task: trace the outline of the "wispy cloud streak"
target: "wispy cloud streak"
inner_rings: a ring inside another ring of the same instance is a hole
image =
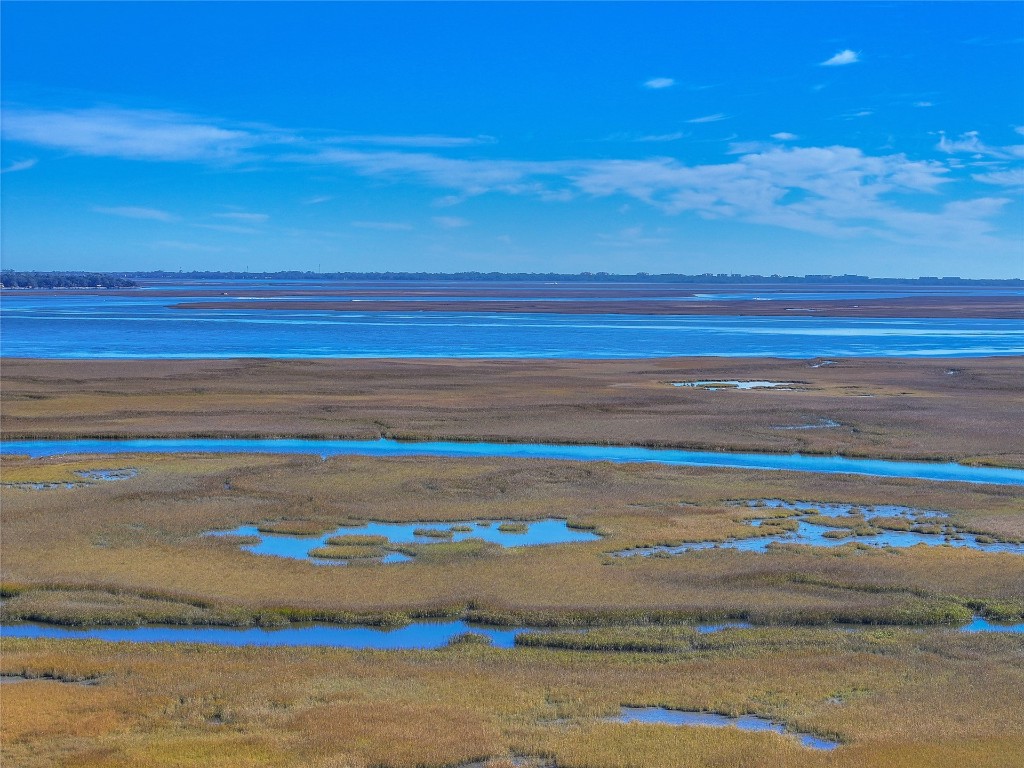
[[[272,138],[241,129],[228,129],[177,113],[162,111],[93,108],[89,109],[51,111],[22,109],[5,110],[2,125],[3,139],[76,152],[83,155],[166,161],[216,161],[237,160],[242,152],[258,145],[273,142]]]
[[[91,209],[95,212],[124,218],[159,221],[168,223],[181,220],[179,216],[163,210],[143,207],[129,206],[123,206],[107,207],[95,206]]]
[[[948,154],[970,153],[999,162],[973,177],[998,193],[943,204],[938,194],[957,161],[913,160],[902,154],[873,156],[851,146],[794,147],[752,142],[731,146],[732,156],[723,162],[689,165],[676,158],[535,160],[453,156],[462,145],[457,142],[432,151],[416,151],[424,137],[405,137],[409,144],[387,148],[347,146],[274,128],[228,127],[175,113],[110,109],[46,112],[20,110],[4,117],[4,137],[79,154],[151,161],[220,163],[249,157],[264,163],[342,168],[357,175],[445,190],[444,204],[456,204],[476,196],[497,193],[532,197],[554,202],[617,196],[639,201],[671,215],[689,213],[700,217],[762,224],[834,237],[869,235],[902,242],[946,244],[985,236],[1010,198],[997,196],[1009,187],[1006,162],[1024,155],[1023,146],[989,147],[972,131],[953,140],[941,135],[937,149]],[[224,223],[194,225],[227,232],[255,235],[267,214],[230,212],[214,215]],[[96,209],[107,214],[163,221],[177,220],[173,214],[155,209],[124,207]],[[435,225],[455,229],[459,217],[436,217]],[[714,122],[727,117],[718,112],[690,122]],[[652,141],[674,141],[677,134],[646,137]],[[773,138],[790,142],[794,134],[777,133]]]
[[[12,173],[27,170],[35,166],[37,163],[37,159],[28,159],[26,160],[13,162],[8,166],[6,168],[0,169],[0,174]]]

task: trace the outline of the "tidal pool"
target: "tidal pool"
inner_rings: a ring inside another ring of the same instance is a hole
[[[969,633],[984,632],[1011,633],[1024,633],[1024,622],[994,622],[982,617],[975,617],[971,622],[960,628],[960,631]]]
[[[341,527],[319,536],[302,536],[268,533],[259,530],[257,526],[243,526],[227,531],[213,531],[204,535],[224,536],[259,537],[260,542],[241,546],[247,551],[259,554],[311,561],[320,564],[345,564],[349,561],[314,557],[309,553],[318,548],[327,546],[329,538],[352,536],[377,536],[386,538],[385,546],[408,544],[432,544],[478,539],[504,547],[515,547],[593,541],[602,537],[589,531],[570,528],[565,520],[547,519],[523,523],[525,531],[501,530],[501,521],[469,521],[398,523],[369,522],[361,526]],[[389,552],[381,558],[371,558],[384,563],[407,562],[414,559],[400,552]],[[430,530],[433,535],[423,535],[423,530]]]
[[[438,441],[404,442],[387,439],[367,440],[259,439],[227,438],[186,438],[182,439],[56,440],[8,441],[0,445],[0,454],[28,455],[34,457],[75,454],[162,453],[245,453],[310,454],[323,457],[342,455],[384,456],[500,457],[581,461],[606,461],[618,463],[652,463],[680,466],[710,466],[765,470],[780,470],[822,473],[847,473],[873,476],[1016,485],[1024,485],[1024,469],[963,465],[954,463],[920,462],[850,458],[818,455],[720,452],[605,445],[567,445],[531,443],[444,442]]]
[[[705,380],[701,381],[672,382],[673,386],[679,387],[698,388],[714,391],[732,389],[743,390],[779,388],[790,390],[796,388],[796,384],[792,382],[722,380]]]
[[[663,724],[679,726],[733,727],[750,731],[768,731],[796,737],[806,747],[824,750],[831,750],[841,745],[838,742],[817,737],[810,734],[794,732],[787,729],[784,724],[753,715],[745,715],[734,717],[713,713],[677,710],[660,707],[630,707],[622,706],[620,715],[613,721],[624,723]]]
[[[25,490],[75,489],[92,485],[92,481],[111,482],[124,480],[132,478],[138,474],[138,470],[131,468],[125,469],[110,469],[80,470],[73,473],[82,480],[76,481],[44,482],[16,482],[0,483],[0,486]]]
[[[76,475],[86,480],[94,480],[106,482],[113,482],[130,479],[138,475],[138,470],[133,468],[125,468],[121,469],[100,469],[76,471]]]
[[[852,543],[881,547],[909,547],[921,544],[936,546],[941,545],[985,551],[1024,554],[1024,544],[995,541],[988,537],[963,531],[952,524],[945,513],[890,505],[867,506],[805,502],[788,502],[770,499],[744,502],[738,505],[746,509],[785,509],[796,514],[780,518],[770,514],[759,517],[755,515],[743,521],[750,526],[770,528],[771,532],[764,535],[714,542],[695,542],[672,546],[639,547],[613,553],[618,556],[663,556],[716,548],[764,553],[772,544],[799,544],[823,547],[834,547]],[[775,526],[776,522],[793,529],[785,530]]]

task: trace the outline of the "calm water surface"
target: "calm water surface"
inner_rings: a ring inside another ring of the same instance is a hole
[[[403,627],[391,629],[319,625],[278,628],[179,627],[167,626],[68,628],[51,625],[25,623],[1,626],[0,633],[3,637],[68,639],[96,639],[110,641],[147,643],[168,642],[190,642],[234,646],[320,646],[356,649],[433,649],[445,646],[455,637],[468,632],[486,635],[496,647],[513,648],[515,635],[523,628],[501,629],[472,625],[464,621],[418,622]]]
[[[258,646],[287,647],[304,646],[391,650],[429,650],[446,646],[455,638],[468,632],[487,636],[495,647],[513,648],[517,634],[527,631],[527,627],[502,628],[473,624],[460,620],[445,621],[420,621],[398,628],[322,625],[302,625],[279,628],[258,628],[157,626],[72,628],[40,623],[20,623],[0,626],[0,636],[11,638],[91,639],[119,642],[153,643],[164,642],[189,642],[233,646]],[[750,625],[739,622],[691,625],[702,635]]]
[[[328,538],[350,536],[384,536],[389,544],[433,544],[450,541],[456,542],[472,539],[479,539],[508,548],[589,541],[597,541],[601,537],[588,531],[569,528],[565,520],[549,519],[524,523],[528,527],[522,533],[498,530],[502,521],[465,521],[398,523],[370,522],[360,526],[342,527],[320,536],[298,536],[260,532],[256,526],[241,526],[233,530],[212,532],[206,535],[258,537],[259,543],[242,546],[244,550],[257,554],[312,561],[318,564],[344,564],[346,561],[311,557],[309,553],[316,548],[326,546]],[[381,559],[385,563],[409,562],[412,558],[399,552],[390,552]],[[450,531],[451,535],[444,538],[417,535],[416,530],[433,529]],[[453,526],[469,527],[469,531],[452,530]]]
[[[1003,633],[1024,634],[1024,623],[1020,622],[994,622],[981,617],[975,617],[969,624],[962,626],[961,631],[970,633],[981,632],[992,632]]]
[[[1024,485],[1024,470],[992,467],[978,467],[949,463],[909,462],[821,456],[716,452],[645,448],[641,447],[464,442],[400,442],[392,440],[211,439],[56,440],[7,441],[0,445],[0,452],[36,457],[72,454],[156,453],[290,453],[319,455],[323,457],[341,455],[394,456],[501,457],[589,461],[631,462],[689,466],[712,466],[754,469],[856,474],[944,481]]]
[[[393,312],[378,313],[294,310],[197,310],[168,308],[180,299],[152,296],[143,291],[127,295],[34,294],[5,291],[0,316],[4,330],[0,345],[2,356],[62,358],[208,358],[259,357],[346,358],[379,357],[619,358],[709,355],[720,356],[771,356],[791,358],[881,356],[975,356],[1024,354],[1024,325],[1014,320],[954,319],[878,319],[795,317],[659,316]],[[719,298],[734,298],[743,294],[720,294]]]

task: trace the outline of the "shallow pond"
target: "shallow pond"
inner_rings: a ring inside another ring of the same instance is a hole
[[[84,470],[75,471],[74,474],[82,480],[78,481],[40,482],[16,482],[0,483],[0,486],[25,490],[75,489],[92,485],[91,481],[112,482],[130,479],[138,475],[138,470],[131,468],[125,469],[106,469]]]
[[[604,445],[566,445],[531,443],[445,442],[401,442],[388,439],[369,440],[244,439],[232,438],[189,439],[73,440],[42,440],[8,441],[0,445],[0,453],[37,457],[73,454],[158,453],[259,453],[310,454],[324,457],[342,455],[385,456],[503,457],[581,461],[607,461],[619,463],[652,463],[682,466],[709,466],[767,470],[783,470],[825,473],[848,473],[875,476],[912,478],[929,480],[1024,485],[1024,469],[971,466],[949,463],[896,461],[793,454],[715,452]]]
[[[705,380],[701,381],[671,382],[674,387],[698,388],[710,391],[727,390],[733,389],[738,390],[745,390],[778,388],[789,390],[796,388],[796,384],[792,382],[721,380]]]
[[[601,537],[589,531],[570,528],[565,520],[547,519],[524,523],[525,531],[500,530],[501,521],[474,521],[395,523],[370,522],[359,526],[341,527],[319,536],[300,536],[268,533],[261,531],[255,526],[244,526],[226,531],[213,531],[205,535],[259,537],[259,543],[243,545],[243,549],[256,554],[306,560],[320,564],[344,564],[349,561],[314,557],[309,554],[314,550],[327,545],[327,541],[333,537],[360,536],[381,536],[388,541],[384,546],[407,544],[433,544],[478,539],[504,547],[515,547],[593,541]],[[406,562],[414,559],[399,552],[389,552],[382,558],[374,558],[377,562],[391,563]],[[425,529],[449,535],[428,536],[416,533]],[[463,527],[470,530],[454,530]]]
[[[772,544],[799,544],[823,547],[834,547],[852,543],[881,547],[909,547],[921,544],[968,548],[981,551],[1024,554],[1024,544],[991,541],[986,537],[962,531],[951,524],[946,513],[889,505],[864,506],[773,500],[746,501],[741,507],[753,510],[783,509],[797,513],[791,516],[778,518],[770,514],[749,517],[743,522],[756,528],[772,526],[772,532],[765,535],[719,542],[697,542],[678,545],[635,548],[614,553],[619,556],[664,556],[715,548],[731,549],[764,553]],[[787,521],[795,530],[781,531],[771,524],[775,521]],[[880,526],[907,527],[911,530],[895,530]]]
[[[1024,633],[1024,622],[994,622],[982,617],[975,617],[970,623],[960,628],[960,631],[969,633],[984,632],[1011,633]]]
[[[106,482],[114,482],[133,478],[138,475],[138,470],[133,468],[125,468],[121,469],[100,469],[76,471],[76,475],[86,480],[94,480]]]
[[[750,731],[768,731],[797,737],[804,746],[816,749],[830,750],[840,746],[838,742],[821,738],[808,734],[789,731],[784,724],[753,715],[747,715],[732,717],[713,713],[676,710],[659,707],[624,707],[614,722],[629,723],[662,724],[681,726],[732,727]]]

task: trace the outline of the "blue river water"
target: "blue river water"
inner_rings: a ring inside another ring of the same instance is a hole
[[[196,626],[89,627],[75,628],[32,622],[0,625],[0,638],[91,639],[115,642],[155,643],[164,642],[195,642],[238,647],[243,646],[294,647],[300,646],[390,650],[407,649],[429,650],[443,647],[459,636],[470,632],[488,637],[494,647],[513,648],[516,635],[528,631],[528,627],[499,628],[471,623],[461,620],[437,621],[423,620],[396,628],[303,624],[280,628]],[[732,629],[743,629],[752,626],[744,622],[720,622],[689,625],[700,634],[710,634]]]
[[[7,357],[70,358],[229,358],[233,357],[312,358],[416,357],[507,358],[623,358],[681,356],[768,356],[794,358],[882,356],[957,357],[1024,354],[1024,324],[1014,320],[968,319],[682,316],[397,312],[232,309],[224,310],[173,309],[169,305],[197,299],[154,296],[142,291],[125,295],[94,295],[65,292],[47,294],[6,291],[0,303],[0,354]]]
[[[399,628],[384,628],[311,624],[295,625],[281,628],[196,626],[70,627],[30,622],[0,625],[0,638],[89,639],[114,642],[153,643],[167,642],[182,643],[203,643],[228,646],[296,647],[300,646],[390,650],[430,650],[448,645],[454,638],[469,632],[486,636],[496,648],[512,648],[518,634],[527,631],[527,627],[502,628],[473,624],[460,620],[444,621],[418,621]],[[957,630],[966,633],[991,632],[1024,633],[1024,623],[993,623],[979,617]],[[733,629],[749,629],[751,625],[744,622],[690,625],[700,634],[710,634]]]
[[[324,457],[342,455],[383,456],[435,456],[468,458],[499,457],[628,463],[652,463],[686,466],[705,466],[826,473],[840,473],[946,481],[1016,485],[1024,485],[1024,469],[970,466],[953,463],[915,462],[791,454],[709,452],[624,446],[464,442],[402,442],[391,440],[343,440],[195,438],[191,439],[61,440],[6,441],[0,447],[2,453],[35,457],[75,454],[162,453],[253,453],[308,454]]]
[[[523,628],[503,629],[476,626],[460,620],[441,622],[416,622],[402,627],[385,629],[355,626],[313,625],[279,628],[256,628],[154,626],[70,628],[51,625],[29,623],[0,626],[0,637],[75,639],[95,639],[111,641],[152,643],[161,642],[190,642],[234,646],[312,646],[391,650],[400,649],[435,649],[446,645],[455,637],[468,632],[486,635],[496,647],[513,648],[515,635]]]

